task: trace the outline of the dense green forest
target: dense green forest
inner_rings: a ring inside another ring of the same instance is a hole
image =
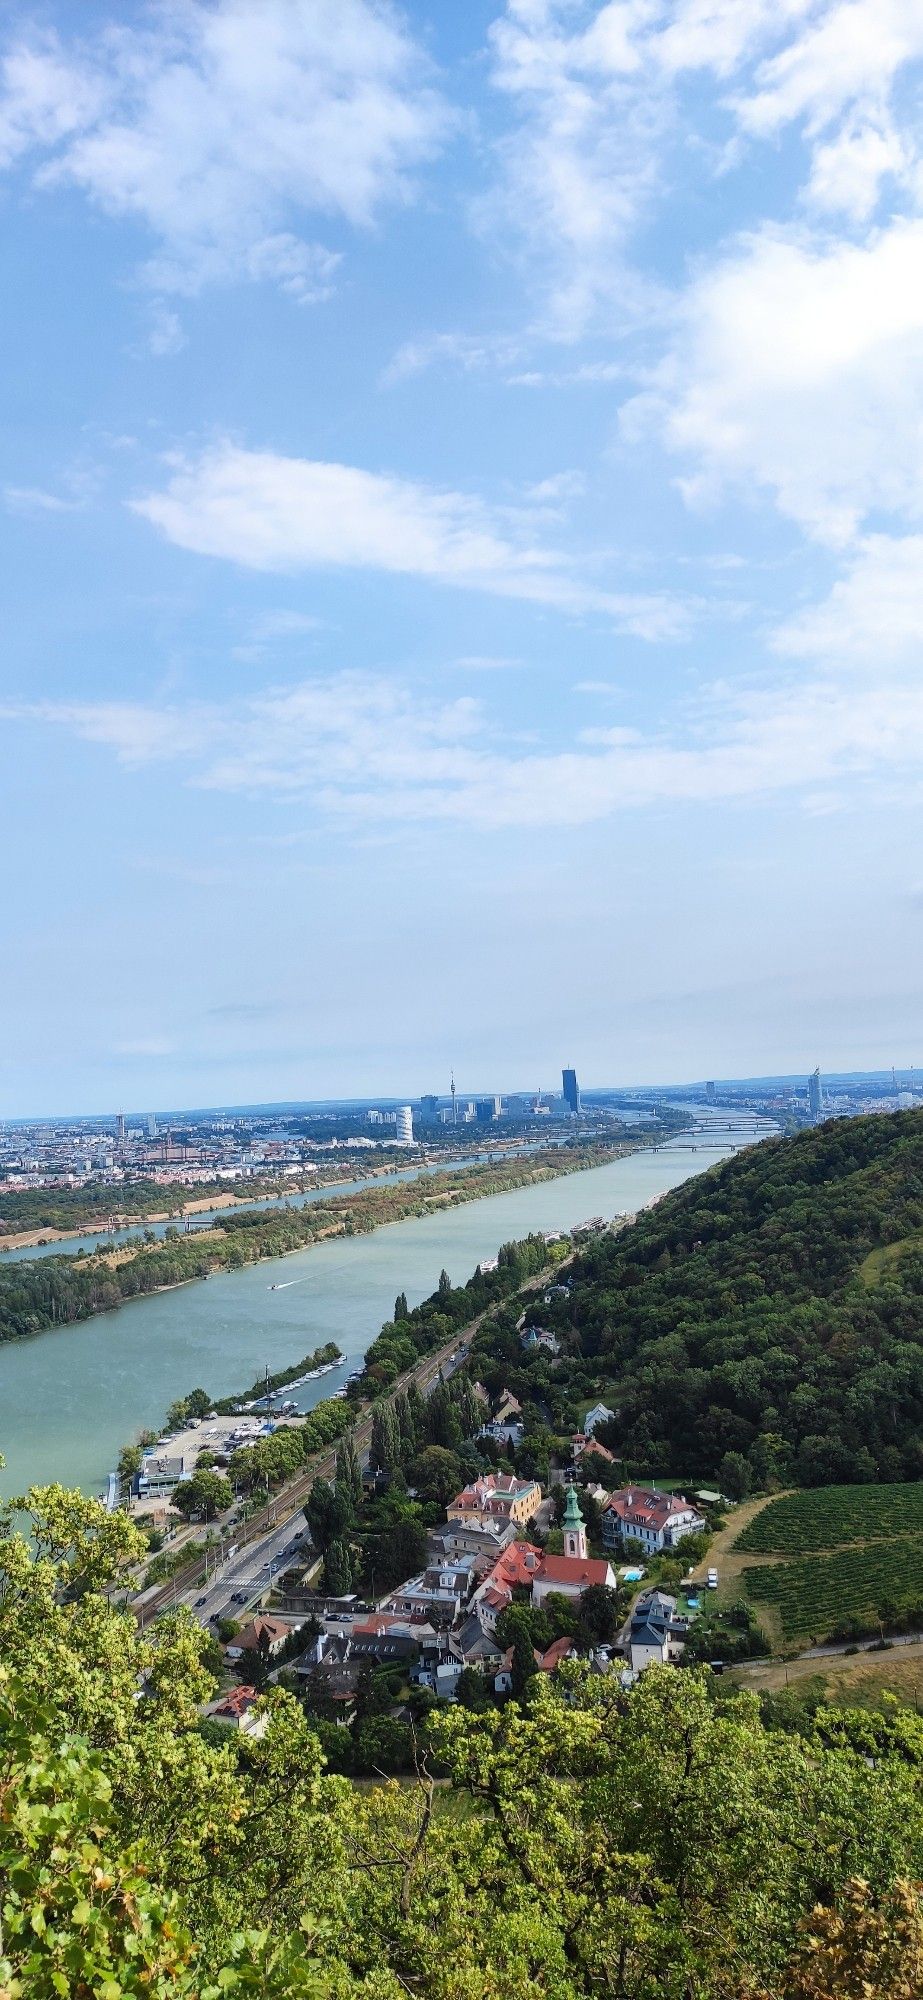
[[[532,1420],[565,1431],[599,1392],[617,1414],[596,1435],[637,1471],[719,1477],[733,1496],[753,1486],[902,1480],[923,1477],[923,1111],[825,1123],[791,1138],[765,1141],[683,1184],[620,1234],[600,1237],[579,1253],[570,1268],[571,1290],[529,1307],[530,1315],[558,1332],[563,1357],[525,1362],[513,1327],[485,1328],[477,1341],[491,1386],[506,1382],[529,1406]]]
[[[566,1146],[446,1172],[409,1182],[371,1184],[355,1193],[297,1208],[225,1210],[205,1236],[175,1234],[139,1247],[118,1263],[108,1262],[102,1245],[89,1254],[50,1256],[0,1264],[0,1341],[74,1323],[139,1295],[305,1247],[331,1233],[365,1234],[379,1225],[430,1212],[436,1203],[461,1203],[600,1165],[631,1146],[576,1142]]]
[[[923,1984],[923,1723],[914,1715],[795,1710],[764,1720],[755,1696],[725,1693],[707,1674],[654,1668],[628,1693],[615,1676],[567,1664],[554,1682],[538,1674],[504,1710],[444,1709],[421,1724],[415,1781],[357,1786],[324,1768],[320,1736],[294,1695],[277,1688],[265,1695],[268,1728],[255,1739],[199,1721],[213,1687],[214,1646],[186,1612],[164,1617],[148,1636],[110,1598],[142,1540],[127,1518],[53,1486],[30,1496],[29,1541],[4,1517],[0,1544],[0,1990],[7,2000],[353,2000],[720,2000],[912,2000]]]

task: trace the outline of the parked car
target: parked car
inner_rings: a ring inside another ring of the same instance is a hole
[[[712,1567],[707,1570],[707,1587],[712,1590],[718,1587],[719,1578],[717,1569]]]

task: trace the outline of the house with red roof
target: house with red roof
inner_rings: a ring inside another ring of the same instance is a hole
[[[483,1630],[493,1633],[499,1613],[512,1601],[515,1590],[531,1589],[534,1577],[542,1565],[543,1552],[530,1543],[516,1541],[504,1550],[490,1569],[473,1597],[471,1605]]]
[[[451,1501],[447,1509],[447,1518],[450,1523],[458,1522],[488,1530],[495,1524],[513,1523],[518,1527],[525,1527],[538,1511],[542,1502],[541,1487],[536,1480],[521,1479],[511,1474],[489,1473],[472,1482]]]
[[[260,1698],[253,1686],[239,1685],[230,1689],[207,1711],[214,1719],[256,1739],[264,1734],[268,1724],[268,1715],[265,1711],[257,1715],[254,1711]]]
[[[640,1542],[647,1554],[658,1553],[677,1546],[684,1537],[700,1532],[707,1527],[706,1520],[682,1494],[667,1494],[654,1489],[631,1487],[612,1493],[603,1512],[602,1537],[607,1547],[617,1549],[623,1540],[628,1538]]]

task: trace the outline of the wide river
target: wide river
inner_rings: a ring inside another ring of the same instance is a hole
[[[435,1289],[442,1267],[456,1283],[465,1281],[480,1260],[495,1255],[501,1244],[537,1230],[567,1230],[589,1216],[631,1212],[756,1136],[752,1122],[728,1130],[726,1113],[710,1138],[632,1154],[612,1164],[462,1205],[456,1209],[382,1226],[369,1235],[328,1241],[308,1249],[137,1300],[80,1324],[0,1346],[0,1494],[18,1493],[30,1484],[53,1479],[98,1494],[122,1446],[143,1427],[158,1428],[171,1400],[199,1384],[218,1397],[244,1389],[266,1367],[281,1369],[327,1340],[336,1340],[351,1366],[356,1366],[402,1290],[412,1306]],[[345,1369],[292,1395],[306,1409],[345,1379]]]

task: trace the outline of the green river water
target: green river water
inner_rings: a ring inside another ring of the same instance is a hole
[[[158,1427],[171,1400],[200,1384],[216,1397],[244,1389],[265,1366],[281,1369],[327,1340],[335,1340],[354,1368],[392,1309],[396,1293],[405,1291],[411,1306],[434,1290],[443,1266],[455,1283],[464,1282],[480,1259],[494,1255],[501,1244],[536,1230],[567,1230],[589,1216],[632,1211],[722,1157],[714,1142],[728,1149],[753,1137],[752,1127],[717,1132],[707,1151],[666,1146],[654,1152],[639,1152],[606,1166],[465,1204],[459,1208],[384,1226],[367,1236],[331,1240],[279,1260],[268,1261],[137,1300],[78,1325],[0,1346],[0,1493],[15,1494],[31,1483],[55,1479],[98,1494],[121,1448],[142,1427]],[[346,1369],[294,1394],[301,1407],[309,1407],[345,1379]]]

